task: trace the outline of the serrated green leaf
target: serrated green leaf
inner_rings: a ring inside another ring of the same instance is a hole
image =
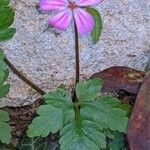
[[[14,28],[7,28],[7,29],[0,31],[0,41],[3,41],[8,40],[12,38],[16,32],[16,29]]]
[[[76,123],[78,122],[71,123],[67,125],[62,129],[60,133],[61,137],[59,143],[60,141],[60,146],[61,150],[99,150],[106,147],[106,137],[99,128],[99,126],[93,122],[89,121],[83,120],[80,125],[78,124]]]
[[[97,93],[101,90],[102,84],[102,80],[98,79],[100,78],[95,78],[95,79],[84,82],[79,82],[76,86],[76,93],[78,101],[92,101],[97,97]]]
[[[72,100],[68,93],[63,89],[58,88],[56,91],[53,91],[45,95],[44,94],[44,99],[48,105],[49,104],[52,105],[52,106],[60,108],[65,107],[68,105],[68,106],[73,105]]]
[[[89,6],[86,10],[94,17],[95,22],[95,26],[91,34],[92,38],[94,43],[97,43],[99,41],[101,34],[103,26],[102,21],[101,15],[99,13],[95,8],[91,8]]]
[[[43,137],[48,136],[50,132],[54,133],[60,130],[61,137],[59,143],[60,141],[60,146],[61,150],[80,150],[78,149],[87,150],[98,150],[106,148],[106,137],[113,138],[113,134],[108,132],[109,130],[113,132],[117,131],[121,132],[125,132],[126,130],[128,119],[126,116],[126,112],[118,107],[121,104],[118,99],[115,98],[110,95],[100,96],[97,94],[100,90],[102,85],[101,80],[97,79],[93,79],[85,82],[79,82],[76,86],[76,93],[78,101],[73,104],[72,100],[68,93],[63,89],[58,89],[45,95],[44,98],[47,104],[43,106],[40,106],[37,112],[38,117],[34,119],[27,132],[28,136],[31,137],[41,136]]]
[[[100,124],[103,128],[103,129],[107,129],[108,128],[114,131],[125,132],[127,127],[128,119],[126,116],[126,112],[119,108],[115,108],[109,100],[107,104],[107,100],[106,100],[105,104],[103,100],[97,99],[97,100],[90,103],[87,102],[81,105],[81,114],[82,118],[96,122]],[[116,100],[113,102],[116,103]]]
[[[13,8],[7,7],[3,8],[0,8],[0,31],[7,29],[10,25],[11,26],[14,20],[14,11],[11,9]]]
[[[45,95],[44,98],[46,101],[47,105],[40,106],[37,112],[37,115],[38,113],[39,117],[35,118],[32,123],[29,127],[27,133],[29,137],[34,137],[39,136],[46,137],[50,132],[55,133],[63,127],[63,125],[68,124],[66,123],[74,121],[75,115],[73,107],[73,104],[70,97],[67,93],[67,92],[62,89],[58,89],[58,90]]]
[[[5,7],[9,5],[9,0],[0,0],[0,8]]]
[[[0,110],[0,139],[2,142],[3,143],[9,144],[10,142],[11,136],[10,131],[11,133],[11,128],[8,123],[9,119],[9,114],[6,112],[2,110]]]

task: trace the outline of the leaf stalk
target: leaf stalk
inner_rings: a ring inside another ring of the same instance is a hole
[[[75,81],[76,85],[79,81],[80,79],[80,64],[79,51],[79,44],[78,33],[77,26],[74,20],[74,25],[75,39],[75,52],[76,66],[76,83]]]
[[[18,70],[5,56],[4,60],[5,62],[14,73],[15,74],[22,80],[31,87],[35,90],[41,95],[44,95],[46,93],[44,91],[31,81]]]

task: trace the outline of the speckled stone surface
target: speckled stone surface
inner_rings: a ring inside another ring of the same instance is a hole
[[[75,66],[74,47],[74,35],[72,25],[66,32],[62,32],[49,28],[47,22],[50,16],[55,14],[39,12],[37,8],[38,0],[11,0],[12,6],[16,12],[16,16],[14,24],[17,30],[17,32],[13,39],[5,43],[1,43],[0,46],[4,49],[5,53],[9,59],[16,67],[44,90],[48,91],[63,83],[69,85],[73,85],[74,83]],[[109,67],[117,65],[122,66],[122,65],[131,67],[140,70],[144,70],[150,56],[150,4],[150,0],[104,0],[97,8],[101,13],[104,23],[104,27],[101,39],[97,44],[93,45],[90,35],[80,37],[80,49],[81,71],[82,77],[87,78],[95,72],[97,72]],[[9,81],[11,85],[11,90],[7,98],[0,102],[0,108],[7,105],[12,106],[27,105],[41,96],[38,94],[14,75],[10,73]]]

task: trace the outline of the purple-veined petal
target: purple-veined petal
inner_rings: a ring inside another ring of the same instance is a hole
[[[95,22],[94,19],[91,14],[90,14],[84,10],[80,8],[78,8],[74,10],[74,16],[75,22],[77,26],[78,31],[80,34],[84,34],[92,31],[94,27]]]
[[[40,1],[39,5],[41,10],[62,10],[66,9],[68,4],[68,0],[40,0]]]
[[[72,11],[68,9],[66,10],[65,10],[61,12],[55,16],[50,19],[49,21],[50,25],[61,30],[66,30],[66,29],[69,25],[72,19],[73,15],[72,16]]]
[[[77,5],[80,6],[86,6],[97,5],[101,2],[103,1],[101,0],[77,0]]]

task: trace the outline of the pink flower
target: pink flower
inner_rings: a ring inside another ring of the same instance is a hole
[[[86,6],[97,5],[103,0],[40,0],[40,8],[43,10],[49,11],[50,10],[56,10],[60,12],[55,16],[50,19],[49,22],[50,25],[57,28],[65,31],[70,24],[72,19],[73,20],[74,18],[77,28],[77,29],[80,34],[84,34],[92,31],[94,27],[95,21],[94,23],[94,19],[91,14],[90,14],[82,8],[85,8]]]

